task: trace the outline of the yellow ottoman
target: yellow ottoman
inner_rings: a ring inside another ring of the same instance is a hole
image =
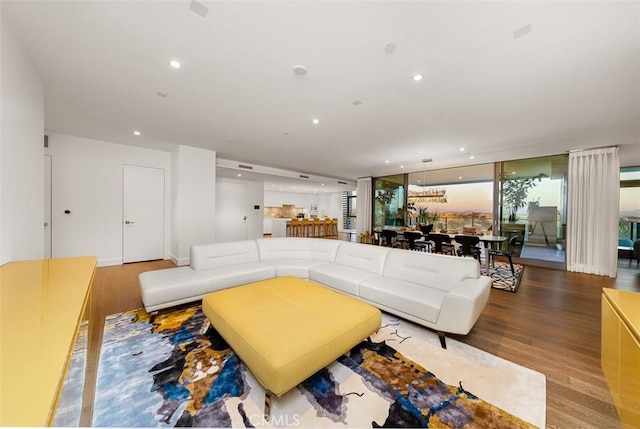
[[[263,386],[267,389],[267,406],[270,392],[280,396],[335,360],[377,330],[381,324],[381,313],[377,308],[351,297],[333,291],[325,287],[294,277],[282,277],[214,292],[204,297],[202,306],[204,314]]]

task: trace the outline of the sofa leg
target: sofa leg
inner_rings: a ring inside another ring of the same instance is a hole
[[[264,417],[265,421],[269,422],[270,417],[270,413],[271,403],[272,394],[268,389],[265,393],[264,415]]]
[[[150,319],[149,323],[152,324],[154,323],[156,317],[159,313],[159,311],[157,309],[156,311],[152,311],[150,314]]]
[[[446,349],[446,337],[444,332],[440,332],[439,330],[438,334],[442,348]]]

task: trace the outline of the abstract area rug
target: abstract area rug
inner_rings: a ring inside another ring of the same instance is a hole
[[[83,387],[84,385],[87,359],[88,341],[88,321],[81,322],[69,365],[65,378],[58,402],[53,422],[53,426],[58,427],[76,427],[80,426],[80,420],[82,409]]]
[[[495,266],[489,268],[489,275],[493,280],[492,287],[497,289],[506,290],[512,292],[516,292],[520,284],[524,269],[523,265],[514,263],[515,276],[512,274],[510,266],[508,262],[494,261]]]
[[[272,399],[270,422],[263,421],[264,390],[206,319],[198,304],[161,313],[151,322],[144,309],[107,316],[99,363],[92,426],[144,427],[158,426],[259,427],[263,426],[336,427],[493,427],[498,428],[545,427],[546,382],[543,375],[448,338],[446,350],[441,348],[436,334],[405,321],[383,314],[383,327],[367,341],[363,342],[333,363],[281,397]]]

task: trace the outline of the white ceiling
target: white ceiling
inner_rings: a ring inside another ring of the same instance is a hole
[[[221,158],[351,180],[363,176],[376,176],[421,170],[423,157],[433,158],[428,169],[433,169],[561,153],[574,149],[619,145],[622,165],[640,165],[640,3],[632,2],[334,1],[201,1],[209,10],[204,18],[190,11],[190,1],[2,1],[3,24],[8,21],[39,72],[45,87],[45,118],[47,131],[162,149],[178,143],[213,149]],[[301,76],[292,72],[294,65],[304,65],[309,73]],[[515,38],[513,32],[530,25],[531,33]],[[171,58],[183,63],[180,71],[168,67]],[[384,52],[388,43],[397,45],[393,53]],[[421,82],[411,80],[416,72],[425,75]]]

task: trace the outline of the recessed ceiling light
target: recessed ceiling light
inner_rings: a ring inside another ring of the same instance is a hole
[[[404,165],[401,165],[400,168],[403,169],[404,169]]]
[[[312,120],[313,124],[317,124],[315,125],[319,124],[319,119],[315,118]]]
[[[422,180],[418,179],[418,183],[421,183],[421,181]]]
[[[176,69],[180,69],[181,67],[181,63],[179,61],[175,60],[171,60],[169,64],[172,68]]]
[[[472,155],[468,158],[472,159],[476,158]]]
[[[462,176],[459,176],[458,179],[462,179]]]
[[[422,80],[423,79],[423,75],[421,74],[417,74],[413,76],[412,79],[417,82]]]
[[[388,43],[390,44],[385,45],[384,49],[386,53],[391,53],[395,51],[396,47],[397,46],[393,43]]]
[[[465,148],[463,147],[461,147],[460,150],[462,152],[464,152]]]
[[[323,183],[321,183],[321,186],[325,186],[325,184]]]
[[[301,65],[297,65],[293,67],[293,70],[294,74],[299,75],[303,75],[307,73],[307,68]]]
[[[391,162],[389,160],[385,160],[385,163],[389,164],[387,163]]]
[[[134,131],[133,134],[137,136],[140,136],[141,134],[141,132],[139,131]]]
[[[275,187],[275,184],[270,185],[273,187]]]
[[[243,176],[239,173],[238,172],[237,177],[241,177]]]

